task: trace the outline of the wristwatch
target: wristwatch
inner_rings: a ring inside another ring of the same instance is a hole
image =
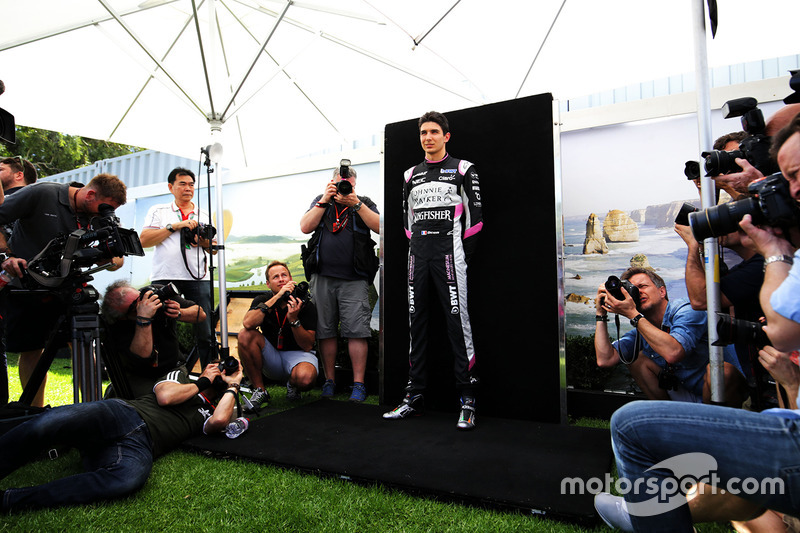
[[[168,224],[165,227],[170,233],[174,233],[175,231],[175,230],[172,225],[173,224]]]
[[[352,207],[355,212],[358,212],[361,208],[364,202],[360,201]]]
[[[639,313],[639,314],[630,320],[630,324],[635,328],[637,328],[639,322],[644,316],[643,314]]]
[[[776,262],[784,262],[790,265],[793,265],[793,257],[788,255],[773,255],[765,258],[763,266],[763,270],[765,271],[767,265]]]
[[[300,327],[301,323],[300,323],[299,319],[290,323],[291,327],[295,328]]]

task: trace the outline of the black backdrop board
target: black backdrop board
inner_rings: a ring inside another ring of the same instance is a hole
[[[546,94],[446,113],[452,131],[447,153],[475,164],[481,181],[484,223],[478,247],[468,270],[469,305],[476,347],[476,367],[481,383],[478,393],[478,412],[493,416],[560,423],[560,397],[558,285],[557,234],[552,95]],[[385,195],[383,247],[383,319],[382,403],[393,405],[402,399],[408,375],[407,240],[403,230],[402,211],[403,172],[425,158],[419,140],[417,119],[387,125],[385,129],[384,181]],[[443,330],[442,313],[432,312],[429,327],[429,388],[425,394],[427,409],[456,412],[458,405],[453,373],[453,360]]]

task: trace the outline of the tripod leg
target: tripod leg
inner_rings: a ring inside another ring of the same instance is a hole
[[[24,389],[20,397],[19,402],[25,405],[31,405],[39,389],[45,378],[58,350],[59,345],[58,341],[63,334],[63,327],[65,323],[65,316],[61,315],[58,320],[48,339],[43,352]]]

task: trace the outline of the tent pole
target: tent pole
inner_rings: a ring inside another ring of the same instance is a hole
[[[715,325],[717,321],[716,314],[720,309],[719,265],[718,244],[714,237],[704,240],[707,310],[708,322],[709,361],[711,372],[711,402],[721,404],[725,398],[722,347],[712,345],[718,338]],[[710,82],[707,57],[705,17],[705,0],[692,0],[696,88],[699,143],[702,151],[710,150],[712,146],[710,89]],[[715,183],[710,177],[702,176],[701,181],[701,197],[703,210],[715,205]]]

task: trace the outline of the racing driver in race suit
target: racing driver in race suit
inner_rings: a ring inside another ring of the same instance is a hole
[[[454,359],[455,381],[461,395],[461,409],[457,426],[460,430],[475,428],[475,389],[477,381],[473,373],[475,357],[471,326],[467,306],[467,263],[482,228],[480,189],[478,175],[472,163],[454,158],[447,153],[446,144],[450,138],[448,121],[443,114],[434,111],[424,114],[418,121],[421,144],[426,156],[425,161],[406,171],[403,198],[405,232],[410,241],[408,264],[408,295],[410,326],[409,379],[405,397],[398,407],[382,415],[387,419],[401,419],[421,414],[424,408],[423,394],[426,388],[426,357],[429,314],[429,295],[432,288],[446,313],[446,329]]]

